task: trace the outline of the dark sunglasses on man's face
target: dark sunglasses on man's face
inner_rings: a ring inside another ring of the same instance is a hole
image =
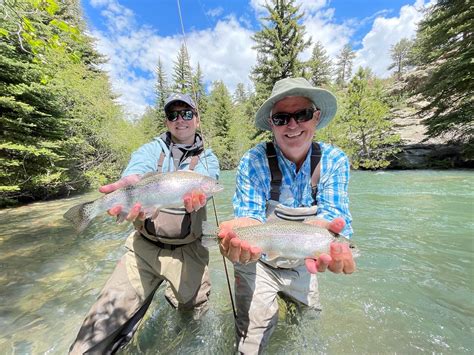
[[[312,108],[307,108],[291,113],[287,113],[283,112],[272,114],[271,119],[275,126],[282,126],[287,125],[290,121],[293,117],[297,123],[305,122],[311,120],[316,109]]]
[[[178,118],[180,115],[182,119],[186,121],[189,121],[193,119],[194,113],[192,110],[180,110],[176,111],[172,111],[168,112],[166,116],[169,122],[175,122]]]

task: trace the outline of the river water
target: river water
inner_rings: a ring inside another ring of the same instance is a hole
[[[323,311],[319,316],[306,315],[297,322],[288,320],[283,311],[266,353],[271,354],[416,354],[420,353],[472,354],[474,350],[474,243],[474,171],[388,171],[384,172],[353,172],[350,185],[351,210],[354,218],[354,241],[361,251],[356,271],[353,275],[320,274],[320,288]],[[89,308],[123,252],[123,242],[131,230],[129,224],[116,225],[110,216],[99,217],[82,235],[75,235],[61,215],[72,205],[97,197],[98,193],[0,211],[0,328],[0,354],[65,354]],[[211,246],[211,277],[213,284],[210,310],[202,319],[195,321],[174,311],[164,300],[163,290],[159,291],[135,337],[121,353],[129,354],[231,354],[233,349],[234,335],[233,319],[222,259],[216,246]],[[216,198],[219,222],[232,217],[231,197],[233,192],[234,172],[223,172],[221,180],[227,189]],[[211,208],[208,214],[211,222],[215,219]]]

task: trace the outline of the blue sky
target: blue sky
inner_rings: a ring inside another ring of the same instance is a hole
[[[121,96],[118,100],[131,119],[139,115],[154,101],[155,68],[159,57],[162,61],[166,74],[171,78],[173,63],[183,40],[177,0],[83,0],[82,4],[91,35],[96,38],[96,48],[110,59],[103,67],[109,74],[114,91]],[[296,0],[306,14],[302,20],[306,28],[306,36],[323,44],[331,58],[335,58],[345,44],[351,44],[356,53],[354,67],[369,66],[378,76],[385,77],[391,74],[386,69],[390,63],[390,47],[404,37],[410,38],[414,36],[417,22],[422,18],[422,10],[430,0]],[[248,75],[256,61],[256,53],[252,48],[251,36],[260,29],[259,19],[265,12],[261,6],[266,0],[179,0],[187,44],[193,68],[199,63],[209,90],[214,80],[223,80],[232,93],[239,81],[251,88]],[[302,60],[308,59],[311,48],[301,55]]]

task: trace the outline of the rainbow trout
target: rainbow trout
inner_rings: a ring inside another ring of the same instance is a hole
[[[324,253],[329,253],[331,242],[341,242],[348,243],[354,257],[358,256],[358,251],[345,237],[333,234],[326,229],[321,227],[301,222],[277,220],[258,225],[236,228],[234,230],[238,238],[249,243],[252,246],[259,246],[263,251],[262,256],[263,260],[270,260],[279,257],[291,260],[301,260],[307,258],[315,258]]]
[[[176,171],[167,173],[150,173],[145,175],[141,180],[134,184],[118,189],[95,200],[77,205],[71,208],[65,213],[63,217],[71,222],[79,232],[85,229],[95,217],[116,205],[121,205],[123,208],[123,212],[127,213],[139,201],[147,217],[151,217],[157,209],[179,207],[183,206],[183,198],[185,194],[195,190],[199,190],[205,193],[207,198],[211,197],[216,193],[222,191],[223,187],[215,179],[190,171]]]

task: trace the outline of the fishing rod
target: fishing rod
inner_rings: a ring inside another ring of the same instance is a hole
[[[227,264],[224,255],[222,255],[222,258],[226,277],[229,295],[232,307],[234,319],[238,318],[237,317],[231,286],[228,273]],[[183,45],[186,57],[189,58],[186,40],[186,36],[184,28],[180,4],[180,0],[177,0],[178,11],[182,33],[183,39]],[[200,117],[199,107],[197,93],[194,80],[191,80],[191,88],[195,103],[196,103],[196,109],[198,117]],[[215,219],[216,221],[217,227],[219,227],[219,218],[218,220],[216,205],[214,197],[211,197]],[[203,130],[201,128],[201,133],[203,145],[204,149],[206,149],[206,141]],[[206,154],[204,157],[206,168],[208,171],[208,164]]]

